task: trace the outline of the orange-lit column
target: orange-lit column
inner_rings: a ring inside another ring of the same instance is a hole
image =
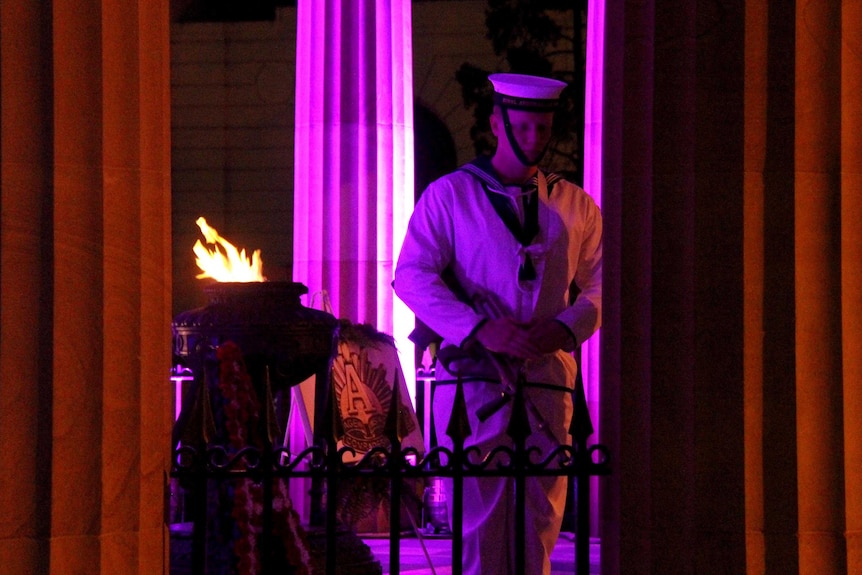
[[[859,416],[862,411],[862,338],[862,228],[859,224],[862,219],[862,157],[862,73],[862,9],[862,3],[844,3],[842,8],[841,95],[841,220],[842,338],[844,413],[844,436],[847,560],[847,573],[862,573],[862,464],[862,420]]]
[[[50,16],[41,0],[28,0],[11,4],[7,2],[0,4],[0,218],[0,381],[0,520],[0,575],[45,573],[48,565],[48,544],[50,531],[51,465],[51,409],[51,338],[52,326],[50,261],[51,211],[51,162],[52,158]]]
[[[167,573],[164,519],[164,480],[170,449],[170,261],[170,150],[168,2],[66,2],[29,2],[2,13],[2,210],[0,294],[3,383],[0,387],[0,426],[10,422],[15,428],[0,427],[4,450],[0,460],[0,492],[4,498],[0,524],[0,573],[14,575],[82,573]]]
[[[139,30],[138,38],[139,54],[137,76],[141,77],[140,112],[140,191],[139,202],[140,266],[139,271],[140,307],[140,405],[139,409],[140,431],[134,448],[140,453],[140,516],[138,520],[138,574],[169,572],[169,562],[166,553],[165,510],[154,505],[158,499],[165,500],[165,471],[169,466],[163,446],[170,441],[170,433],[174,420],[172,386],[163,386],[166,363],[171,364],[171,340],[167,338],[173,316],[171,295],[172,291],[171,143],[170,37],[169,0],[137,2]]]
[[[53,202],[53,301],[54,319],[52,344],[53,396],[53,437],[51,501],[51,562],[64,564],[69,573],[84,572],[96,562],[100,563],[99,527],[102,509],[102,445],[106,432],[102,424],[106,335],[103,330],[106,324],[102,275],[104,248],[102,242],[104,185],[101,169],[104,94],[102,88],[102,24],[93,20],[93,15],[102,13],[99,0],[88,0],[77,6],[68,1],[53,4],[54,130]]]
[[[744,386],[745,404],[744,415],[745,439],[746,572],[752,575],[765,573],[763,434],[763,364],[764,234],[764,179],[767,112],[767,87],[768,13],[763,2],[748,2],[746,7],[745,58],[745,104],[744,212],[744,330]]]
[[[806,3],[797,3],[796,32],[795,237],[796,242],[797,390],[799,509],[799,572],[805,575],[837,575],[846,573],[844,535],[844,479],[842,423],[841,344],[841,286],[840,259],[832,256],[840,250],[840,191],[841,131],[840,36],[833,32],[841,28],[841,3]]]
[[[745,61],[744,294],[744,328],[745,514],[747,574],[798,573],[796,410],[794,382],[796,377],[795,346],[793,223],[794,166],[794,59],[793,16],[767,0],[745,3]]]

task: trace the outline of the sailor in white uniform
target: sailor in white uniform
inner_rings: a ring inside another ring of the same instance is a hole
[[[494,156],[481,157],[430,184],[417,203],[396,265],[394,290],[423,323],[442,337],[440,356],[461,359],[436,364],[437,383],[433,408],[438,443],[453,446],[445,431],[451,417],[456,385],[448,385],[461,375],[471,430],[465,444],[478,446],[484,455],[496,445],[513,445],[507,432],[513,402],[494,402],[513,385],[523,385],[531,428],[528,444],[547,449],[572,440],[568,433],[577,365],[571,352],[597,330],[601,320],[602,218],[596,203],[583,189],[553,173],[537,169],[550,140],[554,111],[565,83],[545,78],[512,74],[493,74],[494,109],[489,123],[498,141]],[[523,575],[514,573],[514,479],[465,477],[463,518],[464,574]],[[559,535],[566,498],[566,477],[528,477],[526,502],[526,565],[528,574],[550,573],[549,557]],[[503,404],[494,413],[478,415],[484,406]]]

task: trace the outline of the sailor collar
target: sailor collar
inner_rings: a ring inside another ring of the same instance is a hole
[[[481,156],[463,166],[459,169],[471,174],[478,179],[492,192],[508,195],[505,190],[507,188],[498,179],[496,171],[492,166],[490,156]],[[550,197],[555,183],[562,179],[560,175],[553,172],[541,172],[544,176],[546,181],[548,198]]]

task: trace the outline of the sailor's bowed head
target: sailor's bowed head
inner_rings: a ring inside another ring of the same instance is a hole
[[[519,74],[503,73],[490,74],[488,78],[494,89],[494,103],[507,108],[535,111],[554,111],[557,106],[560,94],[567,85],[565,82],[543,77]]]

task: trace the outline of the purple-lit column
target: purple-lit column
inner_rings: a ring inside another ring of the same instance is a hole
[[[588,12],[587,33],[584,148],[584,187],[600,207],[602,206],[602,110],[603,88],[604,40],[604,0],[590,3]],[[600,386],[600,333],[598,332],[582,344],[582,373],[589,410],[598,440],[602,441],[599,416]],[[592,508],[591,525],[597,528],[599,503],[598,478],[594,478],[591,491],[592,497]]]
[[[342,2],[338,0],[299,1],[297,19],[294,244],[293,280],[307,285],[311,294],[326,291],[335,316],[360,323],[370,323],[404,343],[414,320],[394,297],[391,286],[393,267],[413,204],[413,121],[411,8],[409,0],[380,0],[373,2]],[[413,349],[402,342],[398,349]]]

